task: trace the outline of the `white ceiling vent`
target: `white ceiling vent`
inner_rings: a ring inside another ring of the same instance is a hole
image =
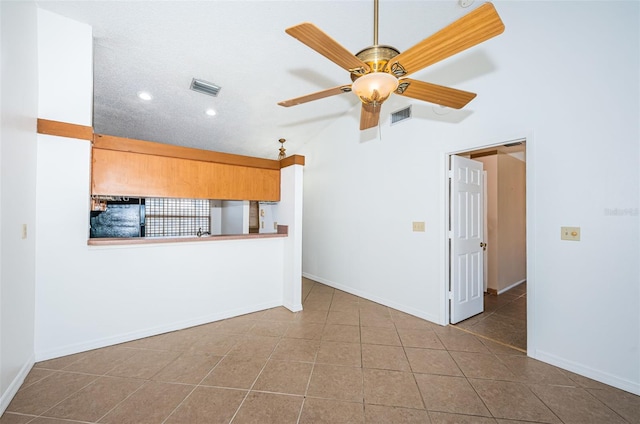
[[[214,84],[206,81],[193,78],[190,87],[191,90],[212,96],[217,96],[221,88]]]
[[[391,116],[391,125],[393,125],[400,122],[408,119],[411,118],[411,104],[410,106],[392,113]]]

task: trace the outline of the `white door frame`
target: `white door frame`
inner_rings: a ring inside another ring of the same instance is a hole
[[[449,201],[449,170],[450,156],[481,149],[495,147],[515,142],[525,142],[526,166],[526,212],[527,296],[527,355],[536,358],[535,307],[535,234],[534,197],[535,193],[534,176],[534,152],[535,147],[533,134],[529,132],[522,136],[501,137],[488,142],[478,142],[459,150],[446,152],[443,156],[443,170],[442,174],[443,188],[442,205],[444,209],[442,229],[441,233],[444,253],[442,267],[444,277],[441,286],[441,325],[450,325],[449,291],[450,269],[449,234],[449,216],[450,212]]]
[[[488,243],[488,210],[487,195],[488,191],[487,176],[487,171],[483,170],[483,212],[483,231],[485,243]],[[483,291],[487,293],[488,285],[488,259],[489,253],[486,248],[483,257]]]

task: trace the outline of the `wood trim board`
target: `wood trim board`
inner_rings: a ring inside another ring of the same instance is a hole
[[[93,141],[93,129],[92,127],[69,123],[38,118],[37,123],[37,132],[41,134],[51,135],[84,140]]]

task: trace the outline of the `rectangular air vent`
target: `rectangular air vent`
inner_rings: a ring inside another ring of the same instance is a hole
[[[197,92],[216,97],[221,89],[222,88],[214,84],[206,81],[193,78],[191,84],[190,89]]]
[[[391,125],[393,125],[404,120],[411,118],[411,106],[409,106],[405,108],[392,113],[391,116]]]

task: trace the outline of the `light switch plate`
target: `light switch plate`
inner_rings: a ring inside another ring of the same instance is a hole
[[[413,227],[413,231],[416,232],[425,232],[425,222],[423,221],[415,221],[412,223]]]
[[[578,241],[580,241],[580,227],[561,227],[561,240]]]

